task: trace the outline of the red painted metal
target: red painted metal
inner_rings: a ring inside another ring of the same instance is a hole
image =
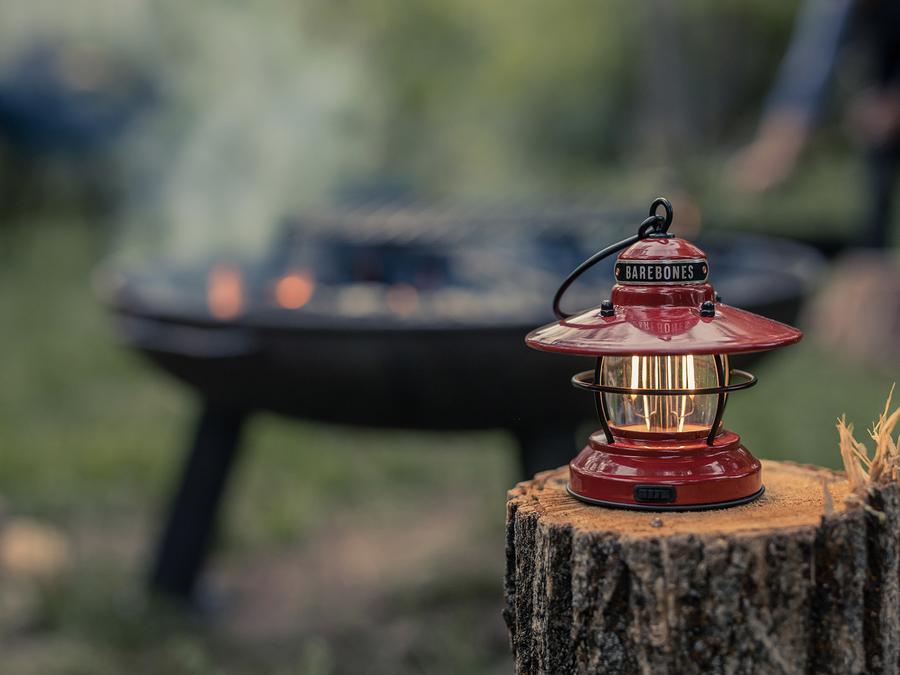
[[[700,317],[699,304],[695,307],[673,306],[617,306],[615,316],[601,317],[599,307],[530,332],[526,338],[527,346],[544,351],[589,356],[613,355],[726,354],[767,350],[796,342],[803,336],[799,330],[761,316],[720,303],[715,304],[715,317]]]
[[[739,435],[726,430],[717,436],[711,447],[703,439],[655,441],[617,438],[615,443],[609,444],[602,433],[593,434],[585,448],[570,464],[570,491],[578,497],[626,506],[649,506],[635,498],[635,487],[649,485],[674,487],[675,501],[655,505],[662,508],[685,508],[733,502],[758,493],[762,486],[760,462],[741,444]]]
[[[707,258],[706,254],[696,246],[685,239],[673,236],[669,237],[656,237],[644,239],[637,242],[621,252],[618,257],[619,260],[683,260]]]
[[[708,282],[709,270],[706,254],[683,239],[658,234],[639,241],[620,253],[615,270],[619,278],[611,293],[612,308],[595,308],[531,331],[526,338],[526,345],[542,351],[598,357],[612,355],[625,356],[728,354],[766,350],[794,343],[803,336],[799,330],[761,316],[717,302],[713,286]],[[731,431],[720,430],[717,435],[692,434],[626,433],[611,427],[609,440],[603,432],[595,433],[582,451],[570,464],[570,493],[585,501],[624,508],[671,509],[709,508],[750,501],[762,493],[760,464]]]
[[[526,345],[543,351],[590,356],[612,355],[721,354],[762,351],[795,343],[802,337],[801,331],[776,321],[721,303],[715,303],[715,316],[701,318],[700,309],[703,302],[716,300],[712,284],[703,282],[695,284],[669,285],[614,285],[611,295],[616,314],[605,318],[597,307],[530,332],[526,338]],[[641,240],[619,254],[619,261],[669,261],[706,259],[705,253],[685,240],[670,237]]]

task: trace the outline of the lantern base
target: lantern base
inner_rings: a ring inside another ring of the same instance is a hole
[[[630,510],[659,512],[672,511],[700,511],[722,509],[749,503],[761,497],[765,491],[765,486],[761,487],[759,491],[746,497],[730,501],[705,504],[687,505],[667,505],[627,504],[594,499],[575,493],[569,483],[565,488],[570,495],[587,504],[612,508]]]
[[[655,511],[701,510],[733,506],[753,501],[763,494],[760,462],[741,444],[739,435],[729,431],[722,431],[710,446],[702,439],[655,441],[619,438],[610,444],[602,433],[594,434],[585,448],[570,464],[569,494],[587,503],[611,507]]]

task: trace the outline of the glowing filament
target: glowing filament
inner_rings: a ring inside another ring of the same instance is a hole
[[[686,387],[689,390],[696,390],[694,368],[694,355],[688,355],[684,357],[685,361],[687,378]],[[690,394],[691,400],[694,398],[694,394]]]
[[[686,355],[682,360],[683,388],[692,391],[695,389],[694,359],[693,355]],[[696,395],[692,393],[687,396],[681,396],[680,414],[678,416],[678,431],[682,432],[684,429],[685,418],[689,415],[693,413],[693,402]],[[688,410],[688,398],[691,402],[690,410]]]
[[[638,381],[639,373],[639,356],[631,356],[631,388],[636,390],[639,386],[639,379]],[[637,394],[631,394],[631,399],[633,402],[636,398]]]
[[[644,409],[645,413],[643,417],[645,421],[647,430],[649,431],[651,427],[650,419],[651,415],[649,411],[649,397],[645,395],[641,398],[643,398]],[[642,357],[642,375],[641,388],[648,388],[647,365],[647,361],[648,357]]]

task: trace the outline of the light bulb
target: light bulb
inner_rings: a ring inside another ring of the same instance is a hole
[[[644,432],[665,434],[680,433],[705,434],[709,432],[715,417],[718,394],[695,394],[696,390],[715,387],[728,382],[719,383],[714,357],[710,355],[678,355],[638,356],[604,357],[601,373],[601,384],[637,390],[626,394],[603,393],[604,401],[609,418],[610,427],[614,430],[636,433]],[[641,389],[683,391],[683,394],[640,394]],[[724,366],[727,374],[727,357],[723,357]]]

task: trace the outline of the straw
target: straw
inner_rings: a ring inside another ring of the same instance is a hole
[[[870,453],[868,447],[854,438],[854,425],[846,421],[846,417],[842,416],[837,423],[840,451],[848,481],[852,492],[858,497],[864,497],[870,487],[896,481],[900,472],[900,435],[895,439],[893,435],[895,429],[900,421],[900,408],[890,411],[894,387],[892,386],[882,413],[869,431],[869,436],[875,443],[874,452]]]

